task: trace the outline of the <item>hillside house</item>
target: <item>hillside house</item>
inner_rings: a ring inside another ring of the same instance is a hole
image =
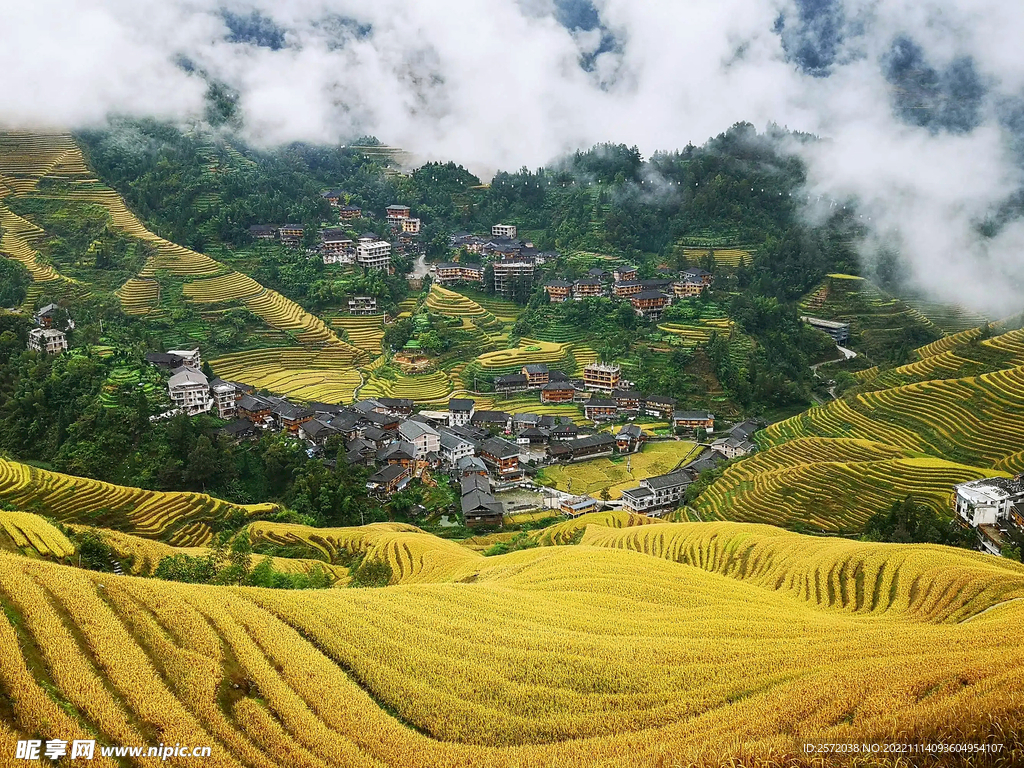
[[[415,403],[411,398],[401,398],[379,397],[374,399],[373,403],[375,404],[374,411],[381,414],[399,416],[412,416]]]
[[[560,509],[561,513],[570,519],[575,519],[585,514],[597,511],[597,503],[595,499],[587,496],[579,496],[563,500],[560,505]]]
[[[472,283],[483,284],[484,270],[482,265],[476,264],[450,262],[437,265],[434,269],[434,280],[439,284],[444,285],[456,283]]]
[[[427,424],[411,420],[400,423],[398,430],[401,438],[415,445],[416,449],[415,458],[420,461],[426,460],[428,453],[439,453],[441,435],[437,430]]]
[[[330,425],[330,423],[320,418],[315,418],[299,426],[298,434],[299,438],[319,447],[324,447],[328,438],[334,435],[340,434],[338,430]]]
[[[225,436],[234,443],[239,443],[244,440],[255,438],[257,435],[257,431],[254,425],[249,420],[240,418],[231,421],[226,425],[217,430],[217,434]]]
[[[273,225],[258,225],[251,225],[248,229],[250,236],[256,239],[263,240],[275,240],[278,235],[278,228]]]
[[[268,399],[262,396],[253,394],[245,394],[237,401],[236,410],[238,416],[248,420],[257,426],[266,426],[273,421],[273,412],[274,404]]]
[[[642,410],[645,415],[668,420],[672,418],[677,401],[670,397],[655,395],[650,395],[645,398],[643,403]]]
[[[304,424],[312,420],[315,415],[313,411],[303,406],[297,405],[281,399],[273,405],[272,414],[281,430],[293,436],[298,436],[299,430]]]
[[[322,196],[331,206],[336,208],[341,206],[344,203],[346,195],[342,190],[333,189],[322,192]]]
[[[376,298],[368,296],[356,296],[347,302],[349,314],[359,316],[373,315],[378,313],[378,306]]]
[[[676,298],[690,298],[699,297],[706,287],[702,282],[689,279],[673,282],[671,286],[673,294]]]
[[[456,467],[460,459],[474,456],[475,452],[474,443],[446,429],[440,432],[439,443],[439,454],[443,463],[450,467]]]
[[[636,281],[638,276],[637,268],[630,265],[623,265],[614,268],[612,272],[613,281],[616,283],[629,282]]]
[[[346,205],[344,206],[340,206],[338,211],[339,215],[339,220],[344,221],[351,221],[362,217],[362,211],[360,207],[351,205]]]
[[[628,424],[623,426],[616,436],[616,449],[620,454],[633,453],[639,451],[646,439],[643,431],[640,426],[633,424]]]
[[[523,478],[523,472],[520,466],[520,450],[518,446],[508,441],[498,437],[492,437],[482,443],[478,452],[480,457],[499,480],[508,481],[517,480]]]
[[[688,280],[702,284],[704,286],[710,286],[714,279],[713,274],[700,268],[690,268],[683,271],[681,275],[684,281]]]
[[[660,518],[665,512],[679,505],[683,498],[686,489],[694,480],[692,473],[684,469],[640,481],[639,487],[622,491],[623,508],[631,512]]]
[[[545,283],[544,288],[551,303],[562,303],[571,299],[573,283],[563,280],[553,280]]]
[[[635,390],[623,389],[616,389],[611,393],[611,397],[621,411],[634,412],[639,412],[642,403],[644,399],[641,393]]]
[[[202,359],[199,347],[191,350],[168,350],[167,354],[181,360],[181,366],[190,367],[199,370],[202,368]]]
[[[807,316],[800,316],[801,321],[829,335],[834,340],[836,344],[842,346],[849,343],[850,333],[850,324],[845,322],[827,320],[825,319]]]
[[[321,231],[321,250],[327,263],[327,256],[343,256],[349,254],[354,247],[354,242],[347,234],[346,230],[339,228],[327,228]]]
[[[601,280],[596,278],[587,278],[576,281],[573,286],[573,298],[578,301],[588,298],[604,296],[604,286]]]
[[[529,389],[539,388],[548,383],[550,379],[550,374],[547,364],[526,364],[521,370],[522,374],[527,377],[527,385]]]
[[[453,426],[463,426],[470,423],[475,410],[475,402],[471,399],[452,398],[449,402],[449,423]]]
[[[596,362],[587,365],[584,370],[584,383],[587,388],[602,391],[611,392],[617,388],[621,379],[621,369],[618,365]]]
[[[489,490],[485,491],[474,489],[464,494],[461,499],[461,508],[464,524],[470,528],[495,527],[503,527],[504,507],[502,502],[498,501]]]
[[[574,423],[564,423],[552,428],[550,435],[552,440],[562,442],[574,440],[579,436],[579,429]]]
[[[629,298],[642,292],[644,288],[640,282],[635,280],[615,282],[612,287],[612,293],[614,297],[622,299]]]
[[[391,255],[392,247],[389,242],[374,238],[362,237],[356,247],[356,263],[368,270],[391,272]]]
[[[304,225],[299,224],[285,224],[278,228],[279,237],[282,243],[294,247],[300,245],[305,233]]]
[[[402,233],[416,235],[420,234],[421,230],[421,219],[412,217],[402,219],[400,224]]]
[[[600,267],[596,267],[588,270],[587,275],[589,279],[595,279],[601,281],[602,283],[611,281],[612,274],[606,270]]]
[[[703,429],[709,433],[713,432],[714,426],[714,415],[704,411],[674,411],[672,418],[672,425],[674,429],[689,430]]]
[[[660,319],[665,310],[671,303],[671,297],[661,291],[655,290],[645,290],[631,297],[630,301],[634,310],[638,315],[647,319],[656,320]]]
[[[496,224],[491,227],[491,236],[497,238],[506,238],[511,240],[517,238],[517,227],[514,225]]]
[[[511,417],[508,413],[499,411],[475,410],[470,419],[470,424],[474,427],[492,432],[498,432],[509,431],[511,428]]]
[[[29,331],[27,345],[28,349],[45,354],[60,354],[68,350],[68,344],[66,334],[59,330],[52,328],[34,328]]]
[[[415,469],[417,458],[417,448],[415,444],[405,440],[396,440],[376,450],[376,457],[378,462],[390,464],[397,464]]]
[[[74,330],[75,324],[68,313],[67,310],[56,304],[50,303],[39,309],[34,316],[34,320],[39,327],[47,329],[52,328],[58,330]]]
[[[545,445],[549,443],[550,439],[550,434],[548,430],[536,426],[529,427],[517,433],[516,443],[521,446],[540,445]]]
[[[748,455],[756,451],[756,445],[751,441],[732,436],[716,439],[711,445],[712,449],[716,450],[729,459],[734,459],[739,457]]]
[[[458,460],[456,464],[456,473],[460,478],[464,478],[473,475],[488,477],[488,473],[487,468],[482,459],[476,456],[467,456]]]
[[[551,442],[547,449],[547,455],[553,460],[568,463],[613,455],[616,444],[615,436],[605,433],[582,437],[573,440],[557,441]]]
[[[495,377],[494,382],[495,391],[499,393],[506,394],[525,391],[529,390],[529,380],[525,374],[511,374]]]
[[[174,407],[192,416],[210,411],[213,405],[208,378],[200,371],[189,368],[181,368],[169,378],[168,385],[168,392]]]
[[[618,408],[614,400],[592,398],[584,406],[584,411],[586,418],[592,421],[600,421],[614,419],[618,413]]]
[[[569,380],[564,381],[556,381],[550,382],[541,387],[541,392],[540,394],[541,402],[546,404],[569,403],[573,402],[575,394],[575,387]]]
[[[389,496],[405,487],[412,475],[411,467],[398,464],[390,464],[370,477],[366,485],[367,490],[379,498]]]
[[[218,417],[226,420],[236,418],[238,403],[245,392],[243,387],[234,383],[215,378],[210,384],[210,389]]]
[[[492,267],[494,279],[494,288],[496,292],[506,296],[510,294],[514,285],[521,281],[528,287],[532,286],[535,269],[534,262],[524,259],[510,259],[493,262]]]
[[[1014,506],[1024,503],[1024,474],[1011,478],[986,478],[959,484],[954,487],[955,496],[954,510],[958,519],[975,528],[984,524],[997,525],[1010,519]]]
[[[394,204],[386,207],[386,217],[389,224],[395,224],[400,225],[403,219],[411,218],[411,210],[409,206]]]

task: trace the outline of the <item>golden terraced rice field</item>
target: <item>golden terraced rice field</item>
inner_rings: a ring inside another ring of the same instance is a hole
[[[354,366],[361,358],[361,352],[345,343],[319,348],[283,347],[235,353],[210,361],[215,373],[221,378],[246,384],[299,400],[338,403],[350,403],[361,379]]]
[[[1002,766],[1023,760],[1022,725],[1024,567],[973,553],[929,546],[876,545],[805,537],[760,526],[733,524],[658,524],[616,528],[588,525],[581,546],[543,547],[491,558],[410,530],[382,532],[363,546],[368,558],[387,558],[398,576],[395,587],[294,591],[188,585],[95,573],[9,555],[0,555],[0,685],[10,695],[0,749],[12,750],[14,738],[98,738],[102,742],[145,744],[153,731],[166,743],[212,744],[214,765],[229,766],[552,768],[755,765],[820,766],[822,761],[802,754],[803,743],[1003,742]],[[949,764],[948,755],[915,766]]]

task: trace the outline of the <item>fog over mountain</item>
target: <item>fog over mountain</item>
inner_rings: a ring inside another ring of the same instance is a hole
[[[288,141],[339,142],[367,133],[411,151],[420,159],[455,159],[480,173],[542,164],[564,152],[605,140],[635,144],[645,153],[702,142],[743,119],[761,127],[771,122],[824,137],[803,150],[810,165],[810,198],[856,205],[874,231],[862,249],[869,260],[881,245],[896,247],[908,258],[914,282],[940,299],[958,299],[994,314],[1019,311],[1024,303],[1024,225],[1019,194],[1024,153],[1024,61],[1018,50],[1024,31],[1024,5],[997,0],[722,0],[712,3],[683,0],[437,0],[356,2],[348,0],[97,0],[39,0],[8,4],[0,31],[0,125],[23,128],[96,126],[113,112],[183,121],[203,116],[209,82],[221,83],[237,96],[237,115],[247,139],[266,146]]]

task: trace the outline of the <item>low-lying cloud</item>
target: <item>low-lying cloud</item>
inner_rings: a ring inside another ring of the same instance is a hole
[[[606,140],[638,145],[645,154],[704,141],[738,121],[773,122],[828,138],[807,150],[810,195],[856,204],[873,230],[862,251],[869,261],[879,246],[896,247],[905,255],[915,284],[944,300],[965,301],[996,316],[1024,306],[1024,227],[1007,201],[1020,189],[1024,139],[1024,64],[1018,50],[1024,31],[1024,7],[999,0],[720,0],[714,3],[672,0],[377,0],[372,3],[338,0],[39,0],[10,4],[0,30],[0,125],[23,128],[99,126],[113,113],[186,121],[203,116],[208,77],[233,89],[247,139],[266,146],[295,140],[338,143],[367,133],[409,150],[419,159],[455,159],[479,172],[540,166],[559,154]]]

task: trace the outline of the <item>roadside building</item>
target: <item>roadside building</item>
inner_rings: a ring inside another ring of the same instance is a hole
[[[756,445],[751,441],[732,436],[717,439],[711,443],[711,448],[721,453],[729,459],[733,459],[753,453],[756,449]]]
[[[834,321],[808,316],[801,316],[801,321],[829,335],[834,340],[836,344],[842,346],[849,343],[850,333],[850,324],[845,322]]]
[[[642,410],[645,415],[668,420],[672,418],[677,401],[670,397],[655,395],[651,395],[644,398]]]
[[[499,393],[506,394],[525,391],[529,390],[529,380],[525,374],[512,374],[495,377],[494,382],[495,391]]]
[[[521,369],[521,373],[527,377],[527,387],[531,389],[540,388],[549,382],[550,376],[549,370],[547,364],[527,364]]]

